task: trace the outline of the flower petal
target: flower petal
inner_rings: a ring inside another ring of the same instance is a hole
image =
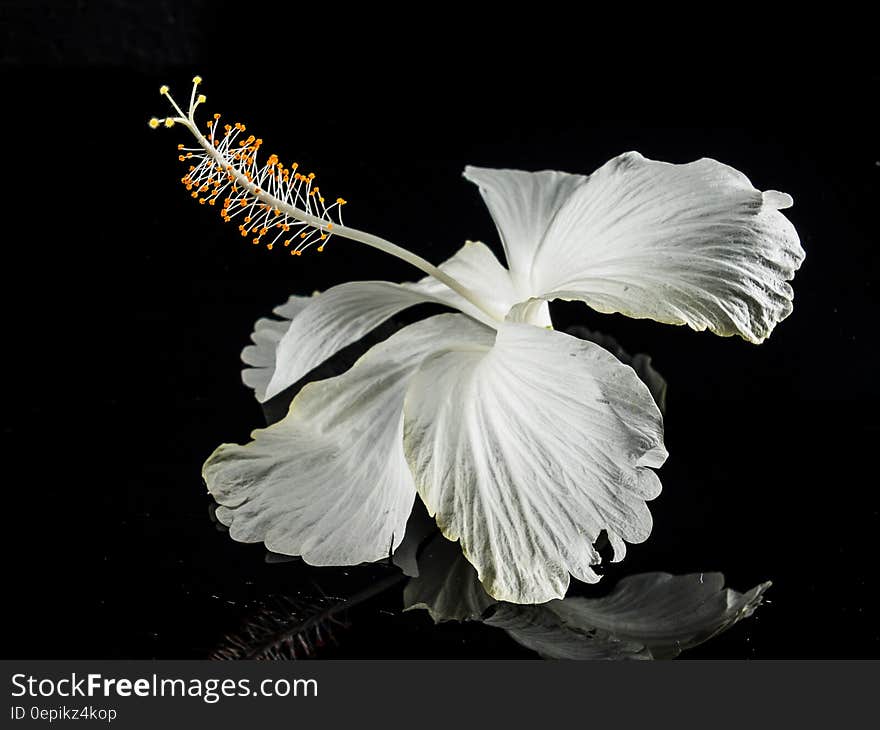
[[[566,329],[565,332],[575,337],[593,342],[615,355],[622,363],[633,368],[637,376],[649,389],[661,413],[666,415],[666,405],[667,383],[665,379],[653,366],[652,357],[644,353],[638,353],[634,356],[630,355],[613,337],[598,331],[593,331],[581,325],[575,325]]]
[[[486,322],[486,315],[440,282],[429,276],[416,283],[397,284],[381,281],[351,282],[334,287],[308,301],[296,314],[278,343],[274,369],[266,386],[255,391],[259,401],[264,402],[287,388],[344,347],[358,340],[383,322],[408,307],[423,303],[435,303],[453,307],[480,321]],[[505,312],[517,299],[508,273],[483,243],[467,242],[464,247],[439,267]],[[259,386],[266,374],[248,374],[249,381]],[[260,333],[266,339],[268,333]]]
[[[466,166],[463,177],[477,185],[498,229],[512,277],[520,293],[519,300],[533,293],[529,280],[534,255],[550,224],[559,209],[568,199],[576,188],[586,180],[584,176],[552,171],[545,171],[532,173],[516,170],[482,168]]]
[[[455,347],[483,334],[484,327],[461,315],[440,315],[404,328],[367,352],[352,369],[340,376],[306,385],[294,399],[287,417],[269,428],[253,432],[253,441],[245,446],[227,444],[218,448],[207,461],[202,472],[211,493],[220,505],[216,517],[229,526],[231,537],[242,542],[264,542],[272,552],[301,556],[312,565],[346,565],[385,558],[400,544],[415,497],[414,484],[402,452],[403,401],[409,379],[424,357],[439,347]]]
[[[660,481],[648,467],[659,467],[667,456],[662,444],[662,418],[646,386],[611,354],[595,344],[553,331],[522,324],[508,323],[499,328],[494,346],[489,338],[467,350],[442,352],[427,359],[414,377],[405,400],[404,448],[423,501],[448,539],[460,540],[467,559],[476,567],[484,587],[494,598],[520,603],[537,603],[564,596],[571,575],[593,583],[599,578],[590,567],[600,559],[592,544],[604,528],[619,551],[627,542],[642,542],[651,532],[651,518],[645,502],[659,495]]]
[[[498,260],[494,253],[482,242],[466,241],[465,245],[452,257],[443,263],[439,268],[479,295],[496,310],[506,313],[520,298],[514,286],[509,272]],[[430,295],[459,310],[478,318],[480,314],[472,304],[438,280],[432,277],[426,277],[409,287]]]
[[[260,401],[264,402],[282,391],[344,347],[356,341],[386,320],[406,308],[434,299],[402,285],[381,281],[348,282],[332,288],[315,297],[294,318],[279,342],[275,362],[275,369]]]
[[[532,274],[533,294],[543,297],[582,300],[596,310],[710,330],[722,336],[738,335],[756,344],[766,339],[776,324],[791,313],[793,291],[789,283],[805,256],[793,225],[777,210],[791,205],[791,197],[780,192],[756,190],[743,174],[710,158],[680,165],[651,161],[632,151],[609,161],[576,189],[555,216],[534,257]]]
[[[242,370],[242,380],[245,385],[253,389],[258,400],[263,403],[266,399],[266,389],[275,369],[276,350],[281,339],[289,328],[290,321],[312,301],[312,297],[291,295],[285,304],[277,307],[272,311],[282,319],[261,318],[255,324],[251,339],[253,343],[244,348],[241,354],[242,361],[248,366]]]

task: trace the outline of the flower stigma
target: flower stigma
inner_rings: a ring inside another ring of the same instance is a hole
[[[242,237],[250,237],[254,245],[264,244],[268,250],[273,250],[279,242],[296,257],[315,244],[318,251],[323,251],[332,234],[365,244],[408,262],[441,282],[470,302],[487,317],[483,322],[494,327],[506,314],[496,310],[473,291],[423,258],[395,244],[369,233],[343,226],[342,207],[348,202],[339,196],[328,205],[324,195],[315,183],[316,173],[302,174],[296,161],[286,167],[275,154],[270,154],[264,163],[257,161],[264,141],[250,133],[245,137],[246,126],[238,122],[221,124],[221,115],[215,113],[207,123],[207,134],[202,134],[195,121],[195,110],[207,100],[205,95],[197,92],[203,78],[195,75],[186,114],[173,98],[167,85],[161,86],[160,91],[176,112],[176,116],[149,119],[148,125],[153,129],[181,124],[191,132],[199,146],[193,147],[178,145],[178,160],[189,164],[187,173],[180,179],[192,197],[204,205],[216,206],[221,199],[220,215],[224,222],[239,221],[238,230]]]

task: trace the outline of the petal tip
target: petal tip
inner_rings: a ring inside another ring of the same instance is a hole
[[[792,195],[774,190],[767,190],[762,193],[763,204],[768,207],[778,210],[786,209],[792,207],[794,203]]]

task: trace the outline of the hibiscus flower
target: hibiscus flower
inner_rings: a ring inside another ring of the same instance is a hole
[[[619,562],[626,544],[645,541],[652,529],[647,503],[662,489],[655,471],[666,459],[660,410],[634,371],[598,345],[551,329],[548,300],[580,300],[599,312],[615,312],[761,342],[792,309],[791,281],[804,256],[794,227],[779,211],[793,204],[788,194],[756,190],[743,174],[710,158],[680,165],[651,161],[633,151],[618,156],[590,175],[467,167],[464,175],[479,188],[499,230],[506,266],[483,243],[469,243],[439,268],[379,237],[341,225],[342,198],[328,208],[312,176],[281,166],[273,154],[262,167],[256,162],[261,143],[237,124],[220,137],[217,114],[206,137],[197,130],[192,114],[202,99],[194,88],[188,113],[150,124],[184,124],[199,143],[180,157],[194,163],[182,182],[204,203],[224,198],[223,220],[243,215],[242,235],[255,234],[254,242],[283,240],[296,253],[339,234],[408,260],[430,276],[416,283],[349,282],[312,297],[293,297],[277,312],[283,319],[258,323],[255,346],[243,354],[254,367],[245,377],[263,402],[278,394],[325,360],[406,307],[425,302],[442,303],[458,311],[411,324],[370,349],[343,375],[307,384],[295,398],[285,419],[253,434],[250,444],[220,446],[206,462],[202,473],[234,540],[263,543],[274,552],[299,556],[312,565],[349,565],[386,558],[400,543],[417,494],[448,540],[458,541],[488,594],[507,603],[542,603],[565,595],[571,576],[586,582],[598,581],[596,540],[604,530]]]

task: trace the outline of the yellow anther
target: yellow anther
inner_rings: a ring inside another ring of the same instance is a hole
[[[166,118],[164,121],[164,126],[167,128],[174,126],[175,121],[171,118]]]
[[[169,87],[166,85],[164,85],[160,87],[160,94],[163,95],[167,95],[169,91]]]
[[[347,201],[340,197],[336,199],[337,204],[341,206],[346,204]]]
[[[154,117],[149,120],[148,124],[151,129],[155,129],[159,127],[160,123],[159,119],[158,119]]]
[[[324,250],[324,246],[323,244],[319,246],[318,246],[316,250],[319,252],[323,252]]]
[[[199,85],[202,81],[202,77],[198,75],[197,75],[193,77],[192,81],[195,85]]]
[[[206,97],[204,94],[200,94],[197,98],[197,103],[201,104],[205,102],[206,101]]]

